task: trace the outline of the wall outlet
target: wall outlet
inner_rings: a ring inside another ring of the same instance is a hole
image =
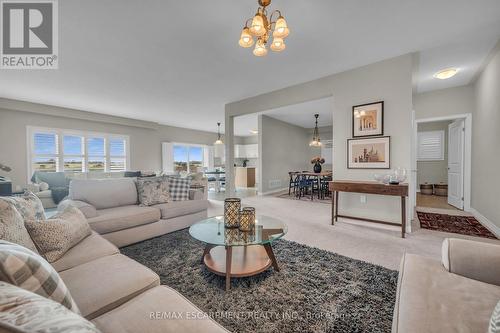
[[[274,180],[270,180],[269,183],[269,188],[272,189],[277,188],[281,188],[281,181],[280,179],[276,179]]]
[[[360,198],[360,202],[364,204],[367,202],[367,196],[365,195],[361,195]]]

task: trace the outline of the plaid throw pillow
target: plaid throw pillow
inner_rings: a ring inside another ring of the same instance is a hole
[[[169,177],[169,185],[170,199],[173,201],[182,201],[189,200],[189,192],[191,180],[187,178],[179,178]]]
[[[31,251],[19,245],[0,240],[0,280],[11,284],[45,297],[61,304],[75,313],[80,314],[80,312],[63,281],[55,270],[45,259]]]
[[[60,304],[38,295],[7,283],[0,282],[0,332],[30,333],[35,332],[70,333],[99,333],[100,331],[90,322],[79,315],[69,310]]]
[[[492,314],[492,315],[489,326],[488,333],[500,333],[500,301],[499,301],[496,306]]]

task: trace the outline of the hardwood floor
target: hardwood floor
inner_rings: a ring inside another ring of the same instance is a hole
[[[420,193],[417,192],[417,207],[426,207],[433,208],[446,209],[460,211],[460,210],[453,206],[448,204],[447,201],[447,197],[432,195],[424,195]]]

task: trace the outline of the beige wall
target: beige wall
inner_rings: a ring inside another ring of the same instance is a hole
[[[475,93],[472,85],[465,86],[457,87],[433,91],[415,95],[413,100],[414,102],[415,118],[419,119],[440,117],[460,114],[473,113],[476,107],[475,104]]]
[[[452,121],[442,121],[440,122],[422,123],[418,124],[418,132],[444,130],[444,160],[432,161],[417,161],[417,186],[424,183],[434,184],[442,182],[447,183],[447,178],[448,174],[447,170],[448,164],[448,126]]]
[[[297,126],[263,115],[259,115],[259,134],[263,144],[259,147],[260,161],[261,165],[260,172],[259,192],[264,193],[288,187],[288,183],[289,179],[288,172],[293,171],[310,170],[310,152],[308,131],[301,127]],[[281,186],[271,187],[269,183],[272,180],[281,180]]]
[[[105,122],[99,115],[95,116],[98,121],[70,118],[74,110],[67,110],[56,108],[62,116],[57,116],[28,112],[0,109],[0,163],[10,166],[13,170],[8,173],[0,171],[0,175],[7,176],[13,180],[14,185],[24,185],[28,182],[27,141],[26,126],[35,126],[99,132],[128,135],[130,139],[130,170],[161,170],[161,142],[176,142],[212,145],[216,137],[215,133],[205,132],[161,125],[140,127],[113,124],[114,117],[106,117]],[[116,118],[117,122],[143,125],[140,121],[130,120],[126,121],[122,118]],[[92,119],[92,112],[85,116],[91,115],[88,119]],[[25,105],[21,101],[18,105]],[[30,103],[30,107],[37,105]],[[41,109],[48,106],[40,106]]]
[[[402,56],[308,82],[300,84],[226,105],[226,118],[234,116],[258,112],[326,97],[332,96],[334,154],[333,159],[334,179],[373,180],[373,174],[381,170],[369,170],[347,169],[346,152],[346,140],[352,136],[352,106],[381,100],[385,101],[385,135],[391,136],[391,167],[402,167],[410,170],[411,122],[412,98],[412,75],[414,64],[412,55]],[[340,211],[346,213],[374,218],[382,218],[400,222],[400,199],[378,196],[368,196],[367,203],[360,203],[360,194],[342,194],[340,201]]]
[[[472,137],[472,198],[471,206],[481,214],[493,223],[500,229],[500,175],[499,171],[500,163],[500,46],[499,42],[493,56],[476,82],[474,86],[476,97],[475,111],[472,122],[473,126]]]

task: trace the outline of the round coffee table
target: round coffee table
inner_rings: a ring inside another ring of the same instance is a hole
[[[207,244],[201,260],[211,272],[226,277],[226,290],[230,290],[230,281],[231,277],[244,277],[256,275],[264,271],[272,265],[275,270],[279,272],[279,267],[271,246],[272,242],[284,236],[287,231],[287,226],[280,220],[266,216],[257,216],[255,227],[252,231],[246,232],[241,231],[237,228],[224,228],[224,216],[217,216],[198,222],[190,227],[189,232],[192,237]]]

